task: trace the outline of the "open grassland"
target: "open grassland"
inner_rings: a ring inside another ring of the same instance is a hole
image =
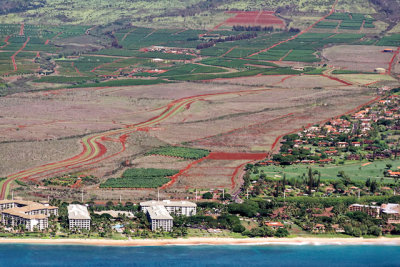
[[[381,68],[388,69],[390,61],[394,54],[390,53],[384,53],[382,47],[378,46],[352,45],[339,45],[327,48],[323,50],[322,55],[327,59],[329,63],[335,67],[350,70],[363,72],[374,72],[375,68]],[[393,47],[389,47],[387,48],[396,49]]]

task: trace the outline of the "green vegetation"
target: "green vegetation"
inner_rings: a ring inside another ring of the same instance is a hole
[[[35,80],[32,82],[45,83],[73,83],[73,84],[86,82],[95,79],[92,77],[79,77],[81,76],[75,77],[57,76],[45,76]]]
[[[362,167],[367,162],[349,162],[348,164],[340,165],[328,165],[324,166],[314,165],[300,165],[278,166],[274,166],[260,167],[259,170],[263,172],[268,177],[283,177],[284,173],[288,178],[301,178],[307,175],[309,167],[320,173],[321,180],[330,180],[341,179],[338,175],[339,171],[343,171],[352,180],[360,180],[365,181],[368,179],[379,179],[383,178],[385,182],[390,182],[394,179],[385,178],[384,172],[387,164],[391,164],[395,168],[400,167],[400,160],[395,161],[391,160],[379,160]]]
[[[382,38],[377,44],[377,45],[382,46],[398,46],[400,42],[400,34],[391,34],[393,35],[388,35]]]
[[[170,69],[166,72],[158,76],[163,76],[170,77],[178,75],[190,74],[207,73],[213,73],[228,72],[225,70],[220,68],[207,66],[204,66],[196,64],[187,64],[179,66]]]
[[[157,169],[151,168],[147,169],[139,168],[135,168],[133,169],[129,169],[124,172],[121,178],[111,178],[106,181],[100,185],[100,188],[154,188],[159,187],[171,180],[167,177],[175,174],[179,172],[178,170],[162,169]]]
[[[328,17],[326,18],[329,20],[334,20],[341,21],[341,23],[339,29],[352,30],[360,30],[361,27],[364,22],[364,28],[375,28],[375,25],[372,23],[376,20],[371,17],[363,14],[357,13],[334,13]],[[323,20],[323,24],[329,25],[329,22]],[[323,28],[325,27],[320,27]]]
[[[326,20],[319,22],[315,27],[317,28],[332,29],[336,28],[338,26],[339,22],[333,21],[327,21]]]
[[[208,156],[209,152],[208,150],[191,148],[184,147],[168,146],[167,147],[163,147],[154,149],[147,153],[149,155],[160,155],[176,157],[180,157],[186,159],[199,159]]]
[[[82,84],[71,86],[68,88],[81,88],[100,87],[115,87],[126,86],[147,85],[151,85],[164,83],[168,83],[169,82],[164,80],[158,79],[123,79],[119,80],[113,80],[105,82],[94,83]]]
[[[48,186],[50,185],[68,187],[74,186],[74,185],[78,187],[82,185],[87,185],[96,184],[98,181],[98,179],[92,175],[86,176],[88,175],[78,175],[74,174],[72,175],[66,175],[45,179],[43,180],[44,184],[44,185]]]

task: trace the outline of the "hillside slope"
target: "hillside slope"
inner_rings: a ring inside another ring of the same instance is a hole
[[[27,23],[54,24],[103,24],[119,20],[130,20],[135,23],[155,26],[159,25],[182,26],[194,28],[206,28],[227,17],[224,11],[231,10],[277,10],[281,12],[318,14],[327,12],[333,4],[334,0],[240,0],[236,1],[230,0],[173,0],[169,1],[163,0],[150,1],[138,0],[117,0],[113,1],[93,0],[71,0],[67,1],[59,0],[42,0],[38,1],[20,0],[6,0],[0,11],[0,23],[18,23],[22,21]],[[338,10],[367,13],[375,13],[370,2],[363,0],[339,0]]]

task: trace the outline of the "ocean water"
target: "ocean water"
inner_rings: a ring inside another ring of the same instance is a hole
[[[368,245],[356,246],[300,245],[270,246],[266,245],[250,246],[233,245],[229,246],[168,246],[134,247],[83,246],[77,245],[49,245],[1,244],[0,249],[0,266],[135,266],[265,266],[320,266],[324,267],[333,266],[400,266],[400,246],[378,246]]]

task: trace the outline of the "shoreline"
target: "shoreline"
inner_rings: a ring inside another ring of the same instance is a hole
[[[377,238],[329,238],[307,237],[283,238],[210,238],[194,237],[192,238],[164,239],[142,239],[120,240],[98,239],[18,239],[0,238],[0,245],[9,244],[23,244],[56,245],[71,245],[94,246],[123,246],[127,247],[142,246],[183,246],[188,245],[192,246],[205,245],[284,245],[391,245],[400,246],[400,238],[387,238],[383,237]]]

